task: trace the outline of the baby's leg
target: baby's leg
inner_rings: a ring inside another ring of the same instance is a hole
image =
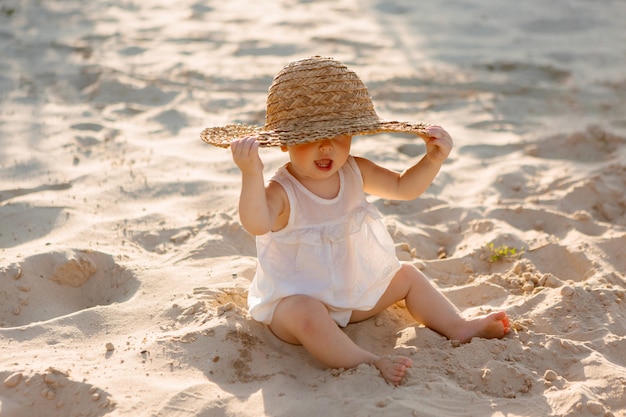
[[[463,342],[469,342],[473,337],[492,338],[501,338],[509,332],[511,325],[510,320],[505,311],[499,311],[469,319],[465,319],[465,323],[457,330],[453,336],[449,338]]]
[[[432,285],[429,279],[420,271],[412,265],[405,265],[396,276],[401,284],[408,287],[405,299],[408,310],[416,319],[428,327],[453,340],[459,340],[463,342],[469,342],[472,337],[495,338],[500,338],[507,334],[510,328],[510,320],[504,311],[469,319],[463,318],[458,310],[445,295]]]
[[[503,337],[509,331],[510,322],[505,312],[492,313],[488,315],[469,319],[463,318],[458,310],[438,289],[433,286],[427,277],[412,265],[404,264],[398,272],[377,304],[372,310],[365,312],[353,312],[351,321],[360,321],[380,312],[396,302],[404,299],[408,310],[417,321],[451,339],[466,342],[470,341],[472,337],[495,338]]]
[[[302,344],[311,355],[327,366],[333,368],[351,368],[363,363],[367,363],[375,365],[386,380],[394,385],[399,384],[407,369],[413,364],[409,358],[398,356],[391,358],[382,358],[356,345],[338,326],[331,317],[325,305],[319,301],[307,296],[298,295],[287,297],[280,302],[276,308],[270,327],[274,334],[285,342],[296,344]]]

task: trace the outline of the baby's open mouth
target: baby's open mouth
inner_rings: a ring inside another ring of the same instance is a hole
[[[332,165],[332,160],[328,159],[322,159],[324,160],[319,160],[315,161],[316,166],[321,169],[330,169]]]

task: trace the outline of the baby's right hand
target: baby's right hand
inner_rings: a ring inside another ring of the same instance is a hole
[[[263,171],[263,165],[258,152],[259,144],[254,137],[247,136],[243,138],[232,141],[230,145],[233,159],[235,163],[244,174],[255,174]]]

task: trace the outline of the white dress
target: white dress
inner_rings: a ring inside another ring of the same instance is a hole
[[[324,199],[307,190],[283,165],[271,180],[280,184],[285,190],[289,200],[290,212],[287,226],[279,231],[257,236],[256,240],[258,263],[256,274],[251,285],[248,298],[249,312],[254,319],[267,324],[271,323],[274,310],[281,299],[293,295],[307,295],[318,299],[327,306],[333,319],[341,326],[347,325],[353,310],[368,310],[373,308],[400,267],[395,251],[394,244],[376,208],[366,200],[360,171],[355,160],[350,156],[346,164],[339,170],[340,188],[338,195],[332,199]]]

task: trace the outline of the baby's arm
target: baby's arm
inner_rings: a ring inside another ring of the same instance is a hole
[[[247,137],[231,142],[231,150],[234,161],[242,173],[242,182],[239,203],[239,210],[240,222],[247,231],[254,235],[262,235],[272,230],[280,213],[284,210],[284,202],[274,183],[270,183],[266,189],[263,174],[263,164],[258,153],[259,143],[253,138]]]
[[[388,199],[405,200],[411,200],[416,198],[428,188],[436,176],[452,148],[452,140],[448,132],[439,126],[431,126],[427,128],[427,134],[422,136],[426,144],[427,153],[419,162],[401,173],[383,168],[368,160],[361,158],[356,158],[363,177],[365,192]]]

